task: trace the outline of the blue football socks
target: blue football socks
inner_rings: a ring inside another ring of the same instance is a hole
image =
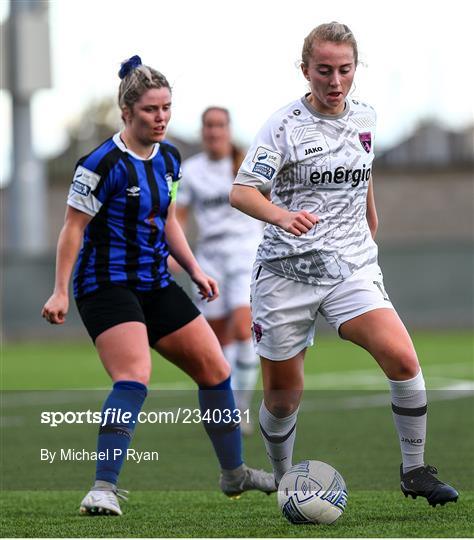
[[[124,460],[135,428],[138,416],[147,394],[147,386],[135,381],[118,381],[114,385],[102,408],[102,418],[97,444],[98,457],[96,469],[96,480],[104,481],[116,484]]]
[[[199,400],[203,424],[209,437],[213,445],[222,470],[233,470],[243,464],[241,436],[239,423],[235,411],[236,407],[231,387],[231,377],[214,386],[210,387],[199,386]]]

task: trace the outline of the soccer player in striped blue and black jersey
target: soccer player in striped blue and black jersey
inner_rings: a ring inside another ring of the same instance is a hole
[[[68,198],[65,222],[58,241],[55,289],[42,311],[43,317],[52,324],[63,324],[68,310],[68,286],[75,262],[74,294],[81,317],[113,382],[113,389],[103,405],[103,420],[99,432],[97,450],[111,457],[97,462],[95,483],[81,503],[81,513],[122,515],[117,496],[124,496],[117,487],[118,476],[139,414],[146,396],[151,370],[150,346],[171,360],[192,377],[199,387],[201,411],[236,410],[230,383],[230,370],[215,335],[202,315],[168,272],[167,257],[171,253],[198,287],[201,297],[210,302],[219,296],[217,282],[202,271],[192,253],[175,215],[175,199],[180,176],[180,157],[176,148],[164,139],[171,112],[171,88],[165,76],[142,63],[137,55],[122,64],[120,72],[119,104],[125,128],[78,161]],[[221,467],[220,487],[227,496],[235,496],[252,488],[268,493],[276,490],[273,474],[248,468],[242,461],[240,429],[237,416],[230,429],[224,413],[208,415],[218,421],[204,422]],[[115,408],[129,413],[127,421],[115,422],[109,411]]]

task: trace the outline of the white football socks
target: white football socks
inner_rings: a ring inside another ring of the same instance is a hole
[[[250,407],[255,387],[259,373],[259,361],[253,346],[253,341],[251,339],[244,341],[235,341],[236,348],[235,361],[232,367],[232,385],[235,391],[235,395],[236,403],[239,410],[244,411],[248,410]]]
[[[274,471],[275,479],[278,484],[285,472],[291,468],[292,462],[293,449],[296,435],[296,427],[298,408],[290,416],[283,418],[279,418],[270,413],[262,400],[259,415],[260,427],[267,453]]]
[[[395,381],[388,379],[391,391],[392,409],[394,421],[399,435],[403,466],[403,472],[407,472],[416,468],[424,465],[424,450],[426,435],[427,407],[427,399],[424,379],[421,370],[414,378],[403,381]]]

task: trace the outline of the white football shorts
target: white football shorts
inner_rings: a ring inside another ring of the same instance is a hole
[[[219,289],[219,297],[211,302],[205,302],[197,296],[195,302],[205,317],[212,320],[228,316],[236,308],[250,305],[250,286],[252,271],[257,248],[253,245],[250,249],[244,248],[232,252],[222,251],[199,250],[196,255],[199,264],[204,272],[217,281]]]
[[[313,285],[281,277],[276,275],[255,263],[252,276],[251,291],[251,302],[253,325],[253,338],[256,351],[259,355],[272,360],[285,360],[293,357],[303,349],[313,344],[317,316],[319,312],[338,331],[342,323],[369,311],[380,308],[394,308],[383,286],[383,275],[378,264],[371,265],[356,272],[346,279],[333,285]]]

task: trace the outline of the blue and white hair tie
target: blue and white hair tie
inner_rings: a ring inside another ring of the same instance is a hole
[[[121,64],[121,67],[118,75],[119,75],[120,79],[124,79],[124,77],[128,75],[133,69],[135,69],[141,65],[142,65],[142,63],[141,58],[137,55],[135,55],[130,58]]]

